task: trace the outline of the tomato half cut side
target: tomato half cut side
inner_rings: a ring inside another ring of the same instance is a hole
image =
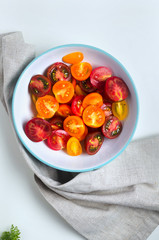
[[[72,83],[65,81],[59,81],[57,82],[53,85],[53,86],[52,90],[55,96],[55,97],[59,103],[66,103],[70,102],[74,95],[74,88]]]
[[[72,115],[72,111],[70,106],[67,104],[61,104],[60,103],[59,108],[57,111],[57,115],[61,116],[61,117],[65,118]]]
[[[83,111],[84,109],[82,105],[82,102],[84,98],[84,96],[80,95],[81,96],[76,96],[73,100],[71,106],[71,107],[73,114],[77,115],[78,116],[82,116]]]
[[[115,76],[108,78],[106,81],[105,88],[105,92],[108,97],[113,101],[121,101],[127,98],[129,94],[129,90],[126,84],[121,78]]]
[[[82,152],[82,147],[78,139],[74,137],[72,137],[68,140],[67,145],[67,153],[71,156],[77,156],[81,154]]]
[[[91,84],[90,79],[90,78],[87,79],[83,81],[80,81],[80,85],[81,89],[87,93],[90,93],[95,91],[97,89]]]
[[[85,97],[83,101],[82,106],[85,108],[90,105],[94,105],[98,107],[101,107],[103,104],[103,99],[101,94],[97,93],[91,93],[89,94]]]
[[[113,115],[112,110],[112,104],[108,102],[104,102],[102,106],[101,107],[101,108],[103,111],[105,115],[105,117],[107,117]]]
[[[84,56],[82,52],[72,52],[72,53],[65,55],[62,59],[63,62],[71,64],[75,64],[81,62],[83,60]]]
[[[90,77],[90,81],[93,86],[98,89],[102,89],[104,86],[107,78],[111,77],[112,75],[112,70],[106,67],[102,66],[103,67],[98,67],[94,69],[91,73]]]
[[[67,142],[68,141],[70,137],[68,133],[63,130],[54,130],[54,132],[53,130],[51,134],[47,139],[47,144],[52,150],[56,150],[56,151],[60,150],[64,148],[66,148]]]
[[[71,74],[70,67],[65,64],[61,62],[57,62],[48,67],[46,71],[46,75],[50,80],[53,84],[54,84],[59,81],[69,81],[71,78]]]
[[[90,105],[84,109],[83,114],[83,120],[86,125],[93,128],[97,128],[101,127],[104,123],[105,119],[105,115],[102,109],[98,107],[93,105]]]
[[[120,121],[119,121],[117,117],[113,116],[110,116],[106,118],[105,122],[102,127],[102,132],[103,134],[106,138],[113,139],[119,136],[122,130],[122,125]]]
[[[100,149],[102,145],[104,140],[104,135],[103,137],[102,133],[97,131],[98,132],[90,133],[88,134],[85,140],[85,147],[86,151],[89,155],[93,155],[97,153]]]
[[[39,142],[44,140],[49,137],[49,134],[50,136],[52,129],[51,131],[51,126],[49,122],[43,119],[39,118],[34,118],[30,120],[26,123],[25,128],[25,133],[30,140],[34,142]]]
[[[122,121],[123,120],[127,117],[128,113],[128,105],[126,101],[127,100],[125,100],[118,102],[114,102],[112,105],[112,109],[113,115],[117,117],[118,119]]]
[[[51,125],[52,130],[64,129],[63,128],[63,118],[58,116],[56,116],[52,117],[50,120],[49,118],[49,122]]]
[[[86,80],[90,75],[92,70],[92,66],[87,62],[79,62],[81,63],[74,64],[71,66],[71,70],[72,76],[76,79],[80,81]]]
[[[68,117],[64,120],[63,125],[65,131],[68,132],[69,135],[75,137],[80,137],[84,134],[85,128],[85,126],[82,119],[78,116],[70,116]]]
[[[32,77],[29,83],[29,89],[33,95],[37,97],[41,97],[49,93],[51,89],[51,81],[46,77],[42,75],[36,75]]]

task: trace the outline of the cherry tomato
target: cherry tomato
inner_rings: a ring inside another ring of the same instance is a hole
[[[73,84],[67,81],[60,81],[56,82],[53,86],[52,90],[56,98],[59,103],[67,103],[71,100],[74,95],[74,89]]]
[[[83,135],[81,137],[77,137],[78,140],[80,141],[84,140],[88,133],[88,128],[89,127],[85,126],[85,130]]]
[[[29,84],[29,88],[32,94],[33,94],[37,97],[41,97],[49,93],[51,89],[51,81],[46,77],[42,75],[36,75],[32,77]]]
[[[102,109],[98,107],[93,105],[89,105],[88,108],[87,106],[83,112],[83,120],[86,125],[90,127],[95,128],[101,127],[104,123],[105,119],[105,115]]]
[[[68,141],[70,137],[68,133],[63,130],[59,129],[61,130],[56,130],[52,131],[51,135],[49,136],[47,140],[47,144],[49,147],[50,148],[53,150],[60,150],[64,148],[66,148],[67,142]]]
[[[71,116],[67,117],[64,121],[63,126],[65,131],[68,132],[69,135],[72,136],[76,137],[80,137],[84,134],[85,128],[85,126],[82,120],[79,116]]]
[[[75,52],[68,54],[63,57],[62,60],[63,62],[71,64],[74,64],[78,63],[82,61],[84,57],[83,53],[79,52]]]
[[[80,86],[82,90],[88,93],[90,93],[96,90],[95,86],[94,88],[90,81],[90,78],[87,79],[83,81],[80,81]]]
[[[52,131],[53,130],[63,129],[63,118],[56,116],[52,117],[54,118],[49,119],[49,123],[51,124]]]
[[[112,115],[112,104],[108,102],[104,102],[102,106],[101,107],[101,108],[103,111],[105,115],[105,117],[107,117],[111,115]]]
[[[119,120],[123,120],[127,117],[128,113],[128,105],[126,101],[125,100],[118,102],[114,102],[112,105],[112,109],[113,115],[117,117]]]
[[[78,84],[76,84],[75,89],[75,93],[77,96],[81,95],[86,96],[86,94],[81,88]]]
[[[105,67],[98,67],[94,69],[91,73],[90,77],[90,81],[93,86],[98,89],[103,89],[107,78],[111,77],[112,76],[112,72],[109,68]]]
[[[82,116],[83,109],[84,109],[82,105],[82,102],[84,98],[84,96],[80,95],[81,96],[76,96],[73,100],[71,106],[71,107],[73,114],[77,115],[78,116]]]
[[[73,77],[71,81],[72,82],[74,89],[76,85],[76,79],[74,78]]]
[[[71,115],[72,115],[72,111],[70,106],[66,104],[61,104],[60,106],[59,104],[59,109],[57,110],[57,114],[62,117],[65,118]]]
[[[102,96],[98,93],[91,93],[89,94],[85,97],[83,101],[82,105],[85,109],[88,105],[94,105],[98,107],[101,107],[103,104],[103,100]]]
[[[122,130],[122,125],[120,121],[119,121],[117,117],[113,116],[110,116],[106,118],[105,121],[105,122],[102,127],[102,132],[105,137],[110,139],[114,139],[114,138],[118,137]]]
[[[33,94],[31,94],[31,98],[35,106],[37,99],[37,97]]]
[[[59,81],[69,81],[71,78],[71,72],[69,66],[68,66],[65,64],[61,62],[57,62],[53,64],[47,68],[46,73],[47,77],[50,79],[53,84],[54,84]]]
[[[74,78],[80,81],[86,80],[90,75],[92,70],[92,66],[89,63],[85,62],[79,62],[81,63],[73,64],[71,67],[71,72]]]
[[[129,93],[129,90],[126,84],[121,78],[114,76],[109,78],[106,81],[105,88],[105,92],[112,101],[121,101],[127,98]]]
[[[100,149],[103,143],[104,139],[103,134],[102,136],[101,132],[97,132],[99,131],[92,133],[90,133],[88,134],[85,140],[85,147],[86,151],[89,155],[93,155],[97,153]]]
[[[71,156],[77,156],[81,154],[82,152],[82,147],[78,139],[74,137],[72,137],[68,140],[67,145],[67,153]]]
[[[49,95],[44,95],[46,96],[40,97],[38,98],[36,102],[36,107],[37,111],[40,116],[45,118],[49,118],[53,117],[53,116],[58,109],[59,108],[59,104],[55,98],[53,96]]]
[[[49,134],[50,136],[52,129],[51,131],[51,127],[50,123],[47,123],[49,122],[45,120],[40,118],[34,118],[27,122],[27,123],[25,127],[25,132],[27,136],[31,141],[35,142],[39,142],[44,140],[49,137]]]

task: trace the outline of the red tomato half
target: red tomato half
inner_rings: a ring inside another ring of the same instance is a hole
[[[80,116],[82,116],[83,109],[84,109],[82,105],[82,102],[84,98],[84,96],[80,95],[81,96],[76,96],[73,100],[71,106],[72,111],[75,115]]]
[[[94,88],[90,81],[90,78],[87,79],[83,81],[80,81],[80,85],[81,89],[87,93],[90,93],[96,90],[95,86]]]
[[[32,94],[37,97],[41,97],[49,93],[51,89],[51,81],[46,77],[42,75],[36,75],[32,77],[29,84],[29,88]]]
[[[54,150],[60,150],[64,148],[66,148],[67,142],[68,141],[70,137],[68,133],[66,131],[62,130],[54,130],[56,131],[52,131],[51,135],[48,137],[47,142],[47,143],[49,147],[50,148]]]
[[[49,122],[43,119],[39,118],[34,118],[27,122],[27,123],[25,127],[25,132],[27,136],[31,141],[35,142],[39,142],[44,140],[49,137],[49,134],[50,136],[52,129],[51,131],[51,126]]]
[[[58,116],[56,116],[52,117],[50,120],[49,118],[49,122],[51,125],[52,130],[64,129],[63,128],[63,118]]]
[[[117,117],[113,116],[110,116],[106,118],[105,121],[105,122],[102,127],[102,132],[105,137],[110,139],[114,139],[114,138],[118,137],[122,130],[122,125],[120,121],[119,121]]]
[[[101,147],[103,143],[104,139],[103,134],[102,136],[101,132],[95,132],[93,133],[89,133],[86,138],[85,141],[85,147],[86,151],[89,155],[93,155],[97,153]]]
[[[104,88],[105,83],[107,78],[111,77],[112,76],[112,72],[109,68],[105,67],[98,67],[94,69],[91,73],[90,77],[90,81],[93,86],[98,89],[100,89]]]
[[[113,115],[112,110],[112,104],[108,102],[104,102],[102,106],[101,107],[101,108],[103,111],[105,115],[105,117],[107,117]]]
[[[57,62],[48,67],[47,71],[46,69],[46,74],[47,76],[52,82],[54,84],[58,81],[69,81],[71,78],[71,72],[69,66],[68,66],[65,64],[61,62]]]

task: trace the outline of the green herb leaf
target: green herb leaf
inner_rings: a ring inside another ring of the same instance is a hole
[[[0,239],[1,240],[20,240],[20,232],[17,226],[14,227],[14,225],[11,225],[10,231],[4,231],[1,236]]]

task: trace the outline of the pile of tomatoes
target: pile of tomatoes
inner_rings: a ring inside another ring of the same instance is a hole
[[[63,57],[61,62],[56,62],[47,68],[44,75],[36,75],[32,77],[29,83],[29,90],[34,104],[35,104],[37,115],[26,123],[25,128],[25,132],[28,138],[35,142],[39,142],[45,140],[48,146],[49,147],[54,150],[60,150],[66,147],[68,155],[75,156],[82,154],[82,148],[81,141],[84,141],[84,146],[85,150],[88,154],[92,155],[98,152],[102,145],[105,137],[111,139],[118,137],[122,130],[122,121],[127,117],[128,111],[128,105],[125,99],[129,96],[129,90],[126,84],[121,78],[114,76],[112,70],[105,66],[98,67],[92,70],[92,66],[87,62],[83,62],[84,55],[80,52],[73,52]]]

